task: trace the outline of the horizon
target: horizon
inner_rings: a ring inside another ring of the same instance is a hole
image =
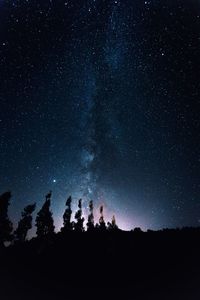
[[[66,195],[73,194],[75,199],[84,198],[83,207],[87,210],[87,199],[96,200],[96,207],[103,203],[108,217],[115,214],[121,227],[129,229],[133,227],[150,228],[196,226],[200,225],[200,186],[199,182],[200,166],[200,133],[199,106],[200,85],[198,79],[200,75],[199,61],[200,53],[199,43],[200,35],[200,2],[184,0],[137,1],[125,0],[100,0],[54,1],[44,0],[42,1],[1,1],[0,10],[1,29],[0,36],[0,64],[1,74],[0,101],[1,105],[0,116],[0,193],[10,189],[13,193],[12,218],[17,220],[23,207],[28,203],[37,202],[38,209],[43,203],[43,195],[49,190],[53,190],[55,197],[52,206],[57,225],[59,227],[59,216],[63,209]]]

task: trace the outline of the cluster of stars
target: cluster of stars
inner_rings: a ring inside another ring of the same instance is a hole
[[[38,198],[38,206],[42,200],[42,194],[51,189],[55,192],[54,212],[56,216],[62,211],[67,194],[72,194],[75,198],[84,197],[85,210],[87,201],[91,198],[99,204],[103,202],[106,206],[108,212],[116,213],[120,224],[127,229],[137,226],[156,228],[199,224],[198,197],[200,189],[198,178],[200,165],[198,135],[200,125],[198,107],[200,84],[195,78],[199,78],[199,16],[198,5],[192,5],[186,1],[121,1],[117,0],[103,1],[98,0],[82,1],[34,1],[2,1],[0,15],[2,26],[0,37],[0,61],[2,74],[0,98],[1,103],[0,118],[1,137],[0,142],[0,167],[1,190],[11,189],[18,200],[18,205],[13,207],[12,214],[17,214],[25,204]]]

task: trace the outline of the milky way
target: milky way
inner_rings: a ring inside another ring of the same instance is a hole
[[[71,194],[74,200],[72,209],[76,209],[77,201],[82,196],[84,205],[84,212],[87,213],[88,200],[93,199],[96,207],[95,213],[97,219],[99,206],[104,203],[106,220],[115,214],[119,225],[126,230],[140,225],[143,229],[182,226],[198,226],[200,221],[199,182],[200,159],[199,154],[199,79],[200,1],[166,1],[116,0],[44,1],[0,1],[0,17],[1,21],[0,38],[0,58],[1,78],[0,99],[1,103],[0,116],[1,139],[0,144],[0,191],[11,190],[13,195],[10,213],[16,221],[23,206],[36,200],[38,210],[42,203],[45,195],[51,188],[53,192],[52,207],[57,228],[62,224],[62,216],[66,198]]]

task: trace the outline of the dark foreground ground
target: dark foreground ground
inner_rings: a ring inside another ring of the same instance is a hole
[[[196,300],[200,299],[200,229],[180,230],[142,233],[138,232],[110,232],[89,234],[88,232],[80,234],[73,232],[64,236],[59,234],[47,240],[39,241],[35,239],[25,244],[7,248],[0,253],[1,264],[0,271],[0,300],[11,299],[17,300],[30,299],[134,299],[158,299],[162,300],[181,299]]]

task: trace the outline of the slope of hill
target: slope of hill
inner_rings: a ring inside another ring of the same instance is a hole
[[[59,234],[40,240],[36,238],[23,244],[17,244],[1,251],[1,299],[77,299],[86,298],[90,299],[113,297],[121,295],[125,299],[200,299],[200,290],[198,286],[200,278],[200,229],[186,229],[184,230],[168,230],[157,232],[109,232],[81,233],[71,232],[67,234]]]

